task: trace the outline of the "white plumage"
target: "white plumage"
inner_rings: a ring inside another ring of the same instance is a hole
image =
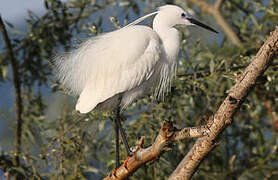
[[[120,105],[123,109],[136,98],[149,92],[152,88],[156,88],[156,91],[159,96],[163,95],[175,73],[176,67],[176,61],[179,49],[179,32],[173,27],[176,25],[191,25],[188,18],[192,17],[179,7],[171,5],[159,7],[158,11],[145,16],[130,24],[120,29],[95,37],[89,39],[80,45],[80,47],[68,53],[56,57],[54,61],[58,78],[66,90],[72,94],[79,96],[75,109],[81,113],[87,113],[96,108],[101,109],[113,109]],[[149,16],[157,14],[153,23],[153,29],[147,26],[135,25]]]

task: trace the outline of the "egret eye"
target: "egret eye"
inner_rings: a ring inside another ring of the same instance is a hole
[[[183,18],[185,18],[186,14],[185,16],[185,13],[182,13],[181,16]]]

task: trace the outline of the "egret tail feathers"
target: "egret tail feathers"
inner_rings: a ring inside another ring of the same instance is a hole
[[[94,93],[94,88],[93,88],[89,85],[87,85],[81,93],[79,97],[75,108],[78,112],[83,113],[87,113],[94,109],[97,105],[99,102],[98,95],[96,91]]]

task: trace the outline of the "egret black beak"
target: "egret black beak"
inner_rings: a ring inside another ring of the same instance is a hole
[[[197,25],[203,28],[213,32],[215,33],[219,33],[217,31],[210,27],[206,25],[195,19],[191,18],[185,18],[191,23]]]

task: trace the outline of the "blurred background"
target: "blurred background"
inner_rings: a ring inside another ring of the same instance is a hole
[[[244,70],[278,22],[278,2],[274,0],[182,0],[161,0],[157,1],[147,0],[26,0],[0,1],[0,13],[7,30],[15,63],[11,63],[8,49],[2,33],[0,39],[0,179],[6,176],[12,177],[16,175],[17,179],[101,179],[115,167],[115,150],[113,124],[107,112],[92,112],[88,118],[77,123],[78,116],[74,109],[76,97],[72,97],[63,92],[52,71],[50,63],[54,55],[73,49],[83,41],[96,35],[114,30],[127,24],[147,13],[154,11],[156,7],[167,4],[173,4],[183,7],[197,19],[217,29],[220,33],[216,35],[195,26],[180,30],[181,46],[178,71],[170,92],[166,96],[164,100],[157,100],[152,96],[146,97],[137,101],[124,111],[125,120],[124,124],[130,145],[134,146],[138,137],[145,136],[145,146],[151,145],[159,131],[161,123],[167,119],[172,121],[177,127],[205,125],[207,118],[215,112],[235,82],[235,77]],[[218,139],[219,144],[206,158],[199,167],[192,179],[278,179],[278,153],[277,149],[278,121],[278,59],[276,56],[267,71],[250,94],[235,117],[233,122]],[[171,152],[166,152],[155,162],[140,168],[130,179],[164,179],[168,177],[188,151],[194,142],[194,139],[181,141],[174,144]],[[121,145],[121,156],[123,160],[126,155],[123,145]],[[151,26],[153,17],[141,23]]]

